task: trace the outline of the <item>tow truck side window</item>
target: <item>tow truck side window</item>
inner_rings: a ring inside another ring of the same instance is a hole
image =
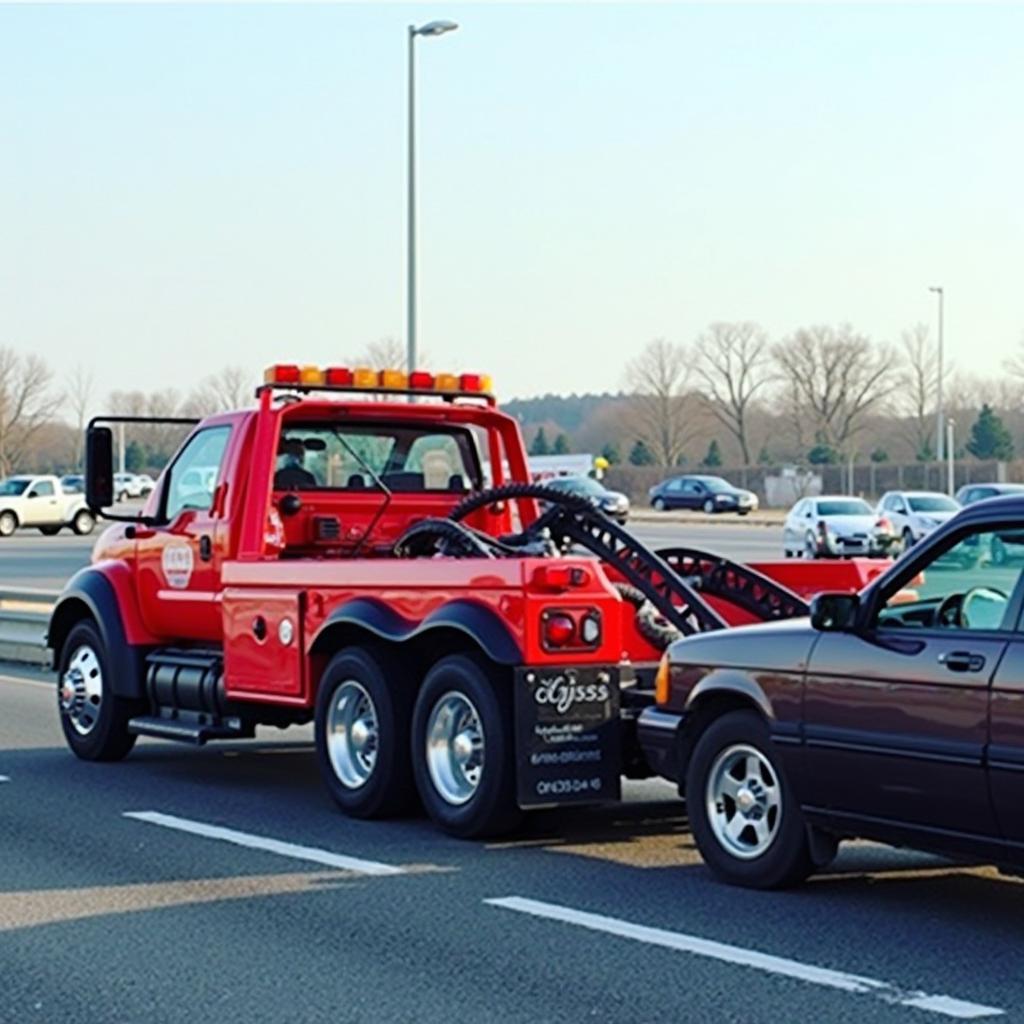
[[[164,496],[163,519],[169,522],[184,510],[206,511],[211,507],[221,461],[225,452],[230,431],[230,426],[208,428],[196,433],[181,452],[169,471]]]
[[[275,476],[275,490],[359,490],[376,488],[378,479],[393,492],[440,491],[462,492],[483,486],[478,450],[472,433],[464,428],[414,427],[394,425],[368,426],[345,424],[298,423],[283,425],[279,442]]]

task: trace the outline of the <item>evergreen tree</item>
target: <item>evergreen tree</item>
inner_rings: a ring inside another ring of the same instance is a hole
[[[616,465],[621,463],[621,455],[618,447],[614,442],[609,442],[604,445],[602,449],[601,454],[607,461],[611,465]]]
[[[529,454],[539,456],[551,454],[551,450],[543,427],[539,427],[537,431],[530,447]]]
[[[971,429],[971,437],[966,446],[970,454],[980,459],[996,459],[1005,462],[1013,457],[1013,444],[1011,436],[1001,418],[986,402],[980,410],[978,417]]]
[[[761,448],[757,458],[757,464],[761,466],[770,466],[774,464],[774,460],[766,445]]]
[[[645,466],[654,464],[654,456],[643,440],[637,440],[634,444],[630,452],[628,461],[635,466]]]
[[[711,439],[707,453],[702,461],[702,465],[707,468],[717,468],[722,466],[722,458],[719,444],[717,439]]]
[[[565,433],[560,433],[556,436],[552,450],[552,454],[559,455],[568,454],[570,449],[569,439]]]
[[[832,465],[838,463],[839,457],[834,448],[826,443],[818,442],[808,453],[807,458],[809,463],[813,465]]]
[[[870,454],[870,459],[874,464],[883,463],[889,461],[889,454],[884,448],[876,447]]]
[[[125,468],[126,472],[137,473],[146,468],[147,462],[147,455],[144,447],[138,442],[133,440],[126,445],[125,450]]]

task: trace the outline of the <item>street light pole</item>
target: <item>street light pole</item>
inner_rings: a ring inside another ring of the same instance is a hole
[[[937,390],[936,435],[936,461],[941,465],[944,453],[944,443],[945,425],[943,411],[944,340],[944,289],[940,286],[931,286],[928,290],[938,295],[938,367]]]
[[[415,40],[417,36],[437,36],[456,29],[458,24],[450,21],[434,21],[419,27],[408,25],[408,113],[407,238],[407,373],[417,369],[416,228],[415,136]]]

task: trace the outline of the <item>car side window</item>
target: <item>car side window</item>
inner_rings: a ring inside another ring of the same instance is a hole
[[[806,500],[802,500],[794,506],[791,514],[795,517],[799,517],[803,515],[806,504]]]
[[[55,492],[52,482],[48,481],[38,481],[32,488],[27,497],[48,497],[53,496]]]
[[[164,519],[170,522],[183,510],[205,511],[211,507],[217,478],[230,433],[230,426],[207,428],[194,435],[181,452],[169,471],[165,491]]]
[[[690,480],[683,482],[683,491],[688,494],[701,494],[703,489],[699,482]]]
[[[889,596],[879,611],[876,625],[879,630],[898,629],[1000,630],[1012,628],[1013,623],[1007,621],[1011,598],[1019,583],[1024,566],[1024,532],[989,529],[968,534],[950,547],[933,555],[915,577]]]

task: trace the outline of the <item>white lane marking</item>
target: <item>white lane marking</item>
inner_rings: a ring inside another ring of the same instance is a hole
[[[311,847],[291,843],[152,811],[124,812],[124,817],[204,837],[223,841],[296,859],[308,861],[339,869],[375,876],[388,876],[404,874],[406,869],[378,862],[366,860]]]
[[[9,783],[11,780],[9,776],[4,775],[0,775],[0,784],[5,783]]]
[[[55,692],[56,683],[30,680],[4,674],[0,674],[0,682],[5,682],[18,684],[31,687],[43,688]]]
[[[619,919],[516,896],[484,900],[490,905],[692,954],[853,993],[873,995],[887,1003],[916,1008],[962,1020],[1001,1016],[1006,1010],[944,996],[905,990],[886,982],[822,967],[681,933],[639,925]]]

